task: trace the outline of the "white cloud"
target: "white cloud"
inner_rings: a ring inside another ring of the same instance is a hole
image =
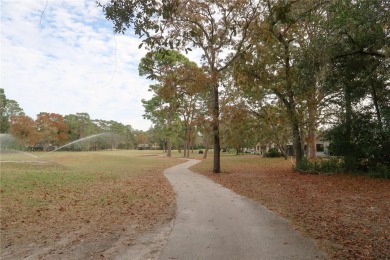
[[[150,98],[151,93],[147,91],[149,82],[138,76],[138,62],[147,52],[138,49],[139,41],[137,37],[118,35],[114,37],[111,23],[105,20],[104,16],[100,9],[95,6],[95,1],[83,0],[51,0],[47,1],[10,0],[1,2],[1,88],[5,88],[5,93],[8,98],[16,100],[29,116],[34,117],[40,112],[52,112],[64,115],[80,112],[88,112],[93,119],[113,120],[126,124],[130,124],[137,129],[147,130],[151,123],[142,119],[143,110],[141,99]]]

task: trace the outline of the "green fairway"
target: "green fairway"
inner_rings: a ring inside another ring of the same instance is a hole
[[[43,185],[45,189],[54,188],[58,186],[72,186],[86,182],[94,182],[102,178],[107,179],[124,179],[147,173],[160,167],[169,164],[165,157],[160,157],[161,151],[104,151],[100,152],[58,152],[47,154],[41,153],[32,153],[40,158],[29,157],[30,160],[25,160],[28,155],[22,154],[7,154],[2,156],[2,160],[1,171],[1,185],[2,193],[20,193],[21,190],[36,190]]]

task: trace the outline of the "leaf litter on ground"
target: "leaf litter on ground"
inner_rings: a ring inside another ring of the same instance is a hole
[[[293,226],[305,235],[315,239],[319,247],[326,252],[331,259],[390,259],[390,181],[346,174],[328,175],[318,175],[302,174],[294,172],[290,161],[276,158],[263,158],[259,156],[224,156],[222,160],[222,174],[211,174],[211,160],[206,160],[192,168],[194,171],[202,173],[218,183],[242,195],[257,201],[291,222]]]
[[[52,163],[43,165],[24,163],[2,163],[1,176],[1,259],[19,259],[27,257],[49,259],[73,259],[100,258],[105,257],[105,253],[126,235],[129,244],[137,236],[153,228],[160,223],[171,220],[175,214],[168,209],[174,207],[175,196],[171,186],[162,173],[164,169],[176,164],[180,161],[159,156],[138,158],[129,158],[121,155],[115,156],[100,154],[94,155],[90,153],[61,153],[52,159]]]

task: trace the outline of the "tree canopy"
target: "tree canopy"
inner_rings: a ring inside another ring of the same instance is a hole
[[[305,163],[316,160],[318,140],[329,142],[325,153],[343,158],[345,171],[377,171],[383,176],[390,170],[390,86],[389,63],[390,51],[389,0],[300,0],[296,1],[274,0],[238,0],[230,1],[220,0],[206,1],[110,0],[101,6],[107,19],[113,23],[114,32],[125,33],[130,30],[140,37],[140,47],[145,46],[149,51],[139,64],[139,74],[151,80],[150,91],[154,94],[151,99],[142,101],[145,109],[144,117],[152,120],[153,126],[148,133],[138,133],[132,128],[114,121],[92,120],[86,112],[63,117],[50,113],[43,113],[35,120],[25,116],[16,101],[6,99],[4,91],[0,92],[1,132],[16,131],[23,143],[51,143],[59,145],[67,140],[72,140],[105,131],[113,133],[107,146],[114,147],[136,147],[139,143],[154,140],[171,154],[172,147],[184,149],[184,157],[200,136],[204,139],[203,147],[207,150],[213,143],[214,153],[213,173],[221,172],[220,157],[221,150],[261,147],[276,147],[282,154],[295,156],[295,164],[298,169]],[[199,64],[190,61],[185,54],[195,49],[202,55]],[[50,141],[38,137],[41,131]]]

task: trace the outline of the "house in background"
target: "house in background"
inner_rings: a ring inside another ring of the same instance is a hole
[[[157,143],[150,144],[146,143],[141,143],[143,144],[138,144],[137,148],[139,149],[137,150],[158,150],[160,149],[160,145]]]
[[[329,145],[329,141],[322,140],[318,139],[317,141],[316,139],[316,156],[319,157],[329,156],[328,149]],[[291,143],[290,142],[287,146],[288,155],[291,156],[295,155],[294,154],[293,148],[293,144]],[[308,155],[308,151],[309,152],[307,143],[305,143],[304,146],[304,151],[306,156]]]
[[[138,150],[150,150],[150,148],[149,144],[145,143],[141,143],[143,144],[138,144]]]
[[[328,150],[330,142],[329,141],[321,140],[317,140],[316,143],[316,154],[319,158],[320,157],[328,156],[329,154]],[[306,143],[305,145],[305,151],[306,155],[308,153],[308,149]]]
[[[264,144],[266,145],[259,143],[257,143],[255,147],[254,152],[256,154],[262,155],[267,153],[270,149],[274,148],[280,150],[276,147],[278,146],[274,144]]]
[[[149,145],[150,149],[153,150],[157,150],[161,149],[160,145],[157,143],[153,143]]]
[[[329,141],[322,140],[318,139],[316,142],[316,156],[319,157],[323,157],[328,155],[328,153]],[[254,153],[263,155],[267,153],[270,149],[276,149],[280,151],[277,146],[276,144],[267,144],[263,145],[259,143],[257,143],[254,150]],[[287,155],[290,156],[294,156],[293,144],[289,143],[286,147]],[[306,143],[305,143],[304,147],[305,155],[309,154],[308,153],[308,147]]]

